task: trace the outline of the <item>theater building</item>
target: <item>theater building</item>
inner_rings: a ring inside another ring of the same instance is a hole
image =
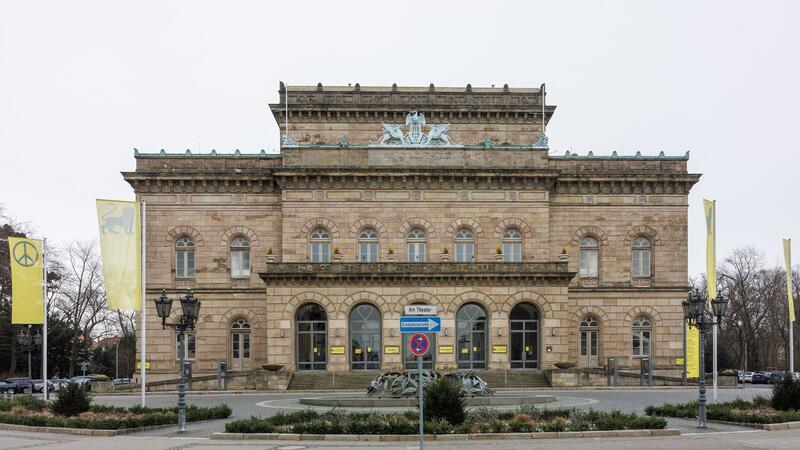
[[[552,368],[555,362],[570,361],[581,367],[604,367],[609,356],[618,356],[621,367],[638,367],[641,357],[652,357],[657,372],[677,373],[676,359],[683,356],[682,302],[687,292],[687,212],[689,191],[700,175],[687,172],[688,156],[551,153],[544,132],[556,109],[546,103],[544,88],[483,88],[318,86],[280,86],[278,103],[269,105],[283,136],[279,153],[135,153],[136,171],[122,174],[146,205],[146,284],[148,297],[156,298],[163,288],[174,299],[190,288],[202,302],[201,317],[185,345],[195,373],[214,373],[216,361],[225,360],[232,371],[246,371],[268,364],[284,364],[285,370],[338,372],[405,370],[417,368],[398,326],[405,304],[435,305],[443,321],[443,332],[430,335],[434,348],[422,362],[427,369],[532,370]],[[153,379],[174,377],[178,370],[175,333],[162,329],[151,300],[147,304],[147,354]]]

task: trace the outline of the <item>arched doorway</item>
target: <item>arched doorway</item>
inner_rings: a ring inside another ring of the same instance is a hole
[[[460,308],[456,316],[457,342],[458,351],[457,360],[459,369],[485,369],[487,364],[487,316],[485,311],[481,306],[471,303],[465,305]]]
[[[349,318],[350,344],[350,358],[352,370],[376,370],[380,369],[381,361],[381,315],[377,308],[369,304],[360,304],[352,309]]]
[[[405,371],[418,370],[417,356],[410,352],[408,344],[411,338],[415,333],[403,333],[401,344],[403,355],[404,367]],[[423,333],[428,337],[430,345],[430,349],[422,358],[422,365],[424,370],[435,370],[436,348],[436,333]],[[416,304],[423,305],[428,303],[417,301],[410,304]]]
[[[579,365],[585,367],[598,367],[599,342],[600,332],[598,319],[591,315],[586,315],[581,322],[579,333]]]
[[[298,370],[326,370],[327,356],[327,316],[323,307],[315,303],[309,303],[300,307],[297,312],[295,323],[296,327],[297,367]]]
[[[539,342],[540,322],[538,309],[532,303],[518,303],[511,311],[509,317],[509,354],[510,364],[512,369],[535,369],[539,367]]]
[[[232,322],[230,327],[231,343],[231,370],[240,370],[249,369],[251,365],[251,328],[249,322],[244,318],[237,318]]]

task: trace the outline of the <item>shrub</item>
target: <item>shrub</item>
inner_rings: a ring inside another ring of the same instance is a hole
[[[465,404],[464,393],[461,385],[454,380],[447,378],[440,378],[429,385],[424,392],[424,418],[426,421],[435,418],[446,421],[453,425],[459,425],[463,423],[465,419]]]
[[[567,369],[575,367],[575,363],[570,361],[559,361],[554,364],[556,368],[563,369]]]
[[[24,395],[22,396],[18,396],[13,400],[14,406],[19,406],[27,410],[40,412],[47,408],[47,402],[41,399],[36,398],[32,395]]]
[[[58,391],[57,398],[50,407],[54,414],[70,417],[90,410],[91,404],[91,398],[85,389],[72,381]]]
[[[781,380],[773,386],[772,395],[772,404],[773,408],[783,411],[796,410],[800,410],[800,380],[795,380],[790,372],[786,372]]]

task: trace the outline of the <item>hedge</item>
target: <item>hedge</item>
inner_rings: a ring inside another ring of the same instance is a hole
[[[756,396],[750,401],[739,399],[727,402],[713,403],[708,403],[706,409],[706,416],[708,420],[712,420],[756,424],[765,424],[800,421],[800,410],[779,411],[772,408],[770,399],[762,396]],[[688,403],[666,404],[659,406],[648,406],[645,410],[646,414],[651,415],[686,418],[697,418],[699,404],[696,400]]]

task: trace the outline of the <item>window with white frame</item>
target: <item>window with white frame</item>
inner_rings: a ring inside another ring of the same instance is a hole
[[[638,316],[632,324],[632,353],[634,357],[647,357],[651,355],[651,336],[652,328],[651,321],[645,316]]]
[[[359,235],[359,260],[362,262],[378,262],[378,235],[375,229],[369,228],[364,228]]]
[[[523,259],[521,258],[522,236],[520,231],[515,228],[509,228],[505,230],[502,238],[503,258],[505,262],[519,262]]]
[[[598,277],[598,265],[599,247],[597,239],[591,236],[587,236],[581,239],[580,244],[579,277],[594,278]]]
[[[187,236],[183,236],[176,241],[175,249],[176,261],[176,278],[194,278],[195,274],[195,247],[191,238]]]
[[[407,234],[407,258],[408,262],[424,262],[426,259],[426,232],[420,228],[412,228]]]
[[[242,236],[238,236],[231,241],[230,249],[231,253],[231,276],[235,278],[245,278],[250,276],[250,245],[248,240]]]
[[[320,263],[325,263],[330,262],[330,243],[331,239],[328,230],[324,228],[316,228],[309,234],[310,254],[311,262]]]
[[[468,228],[459,228],[454,235],[455,259],[456,262],[474,262],[474,254],[475,240],[473,231]]]
[[[184,355],[186,360],[194,360],[196,356],[196,341],[194,333],[186,332],[184,335],[185,340],[184,343]],[[176,333],[175,350],[176,359],[180,359],[179,358],[180,333]]]
[[[639,236],[632,241],[632,276],[639,278],[649,278],[651,275],[651,242],[647,237]]]

